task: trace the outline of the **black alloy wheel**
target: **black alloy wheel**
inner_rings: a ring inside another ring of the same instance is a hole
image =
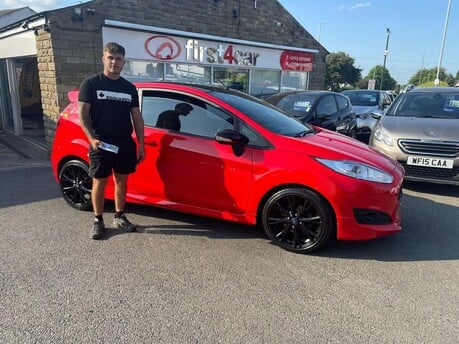
[[[87,164],[79,160],[71,160],[64,164],[59,175],[59,183],[61,191],[66,202],[75,209],[82,210],[88,210],[92,208],[91,198],[92,180],[89,174],[89,170]]]
[[[265,231],[271,240],[277,245],[289,251],[300,253],[309,253],[325,245],[334,229],[334,216],[328,204],[316,193],[308,189],[296,188],[288,188],[277,192],[271,196],[265,204],[262,211],[261,218]]]

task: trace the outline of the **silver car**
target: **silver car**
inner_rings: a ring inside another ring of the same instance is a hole
[[[356,115],[357,137],[362,141],[368,143],[371,132],[386,108],[393,102],[386,91],[359,89],[355,90],[347,90],[340,92],[348,97],[355,110]]]
[[[434,88],[415,88],[399,95],[378,122],[370,137],[369,145],[399,161],[405,169],[405,179],[408,180],[459,185],[459,89],[452,87],[436,87]]]

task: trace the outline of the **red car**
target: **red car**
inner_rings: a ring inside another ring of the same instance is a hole
[[[260,224],[274,243],[290,251],[308,253],[321,247],[332,237],[345,240],[363,240],[382,236],[400,231],[400,213],[401,189],[404,171],[399,163],[375,151],[364,144],[340,134],[303,123],[285,114],[266,102],[237,91],[203,85],[161,83],[136,83],[145,124],[146,159],[129,178],[127,201],[248,224]],[[88,142],[78,123],[77,91],[70,91],[69,95],[70,103],[60,116],[57,124],[51,157],[53,172],[65,200],[74,208],[84,210],[91,209],[91,180],[88,174]],[[186,116],[181,116],[180,131],[155,127],[160,112],[172,109],[180,102],[188,103],[194,109]],[[108,184],[105,198],[113,200],[113,184]]]

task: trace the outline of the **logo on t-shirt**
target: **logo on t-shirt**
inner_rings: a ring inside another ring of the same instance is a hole
[[[109,100],[113,101],[130,102],[132,101],[132,97],[131,94],[122,93],[118,92],[106,91],[102,90],[98,90],[97,93],[97,99],[100,100]]]

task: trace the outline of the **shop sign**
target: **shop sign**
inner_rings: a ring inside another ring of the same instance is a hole
[[[203,45],[196,39],[188,39],[185,45],[186,55],[186,61],[203,63],[203,62],[211,64],[222,64],[238,66],[257,66],[257,59],[260,55],[259,53],[251,50],[242,50],[242,48],[237,48],[232,44],[228,44],[216,43],[212,45],[209,44]]]
[[[156,59],[161,60],[173,60],[178,57],[181,53],[181,46],[179,42],[173,38],[169,36],[161,35],[155,35],[148,38],[145,42],[145,49],[147,53]]]
[[[234,42],[227,42],[220,40],[216,40],[177,36],[163,33],[155,33],[141,32],[109,27],[103,27],[103,38],[104,42],[116,41],[126,48],[126,59],[152,60],[177,63],[185,63],[226,67],[263,68],[276,70],[280,69],[279,60],[284,70],[308,71],[312,70],[312,54],[298,51],[278,49],[270,47],[256,46]]]
[[[312,71],[313,57],[312,53],[297,52],[293,51],[283,51],[280,57],[280,64],[283,70],[298,71]]]

